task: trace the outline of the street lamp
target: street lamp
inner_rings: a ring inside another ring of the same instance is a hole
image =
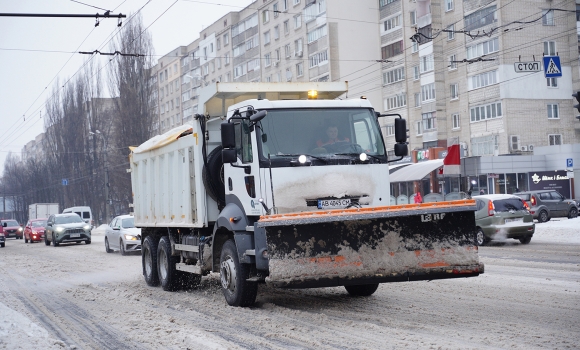
[[[103,134],[98,130],[95,130],[95,132],[89,131],[89,135],[93,136],[95,135],[99,136],[103,139],[104,149],[103,156],[105,171],[105,221],[108,222],[109,220],[109,184],[108,175],[107,152],[107,141]]]

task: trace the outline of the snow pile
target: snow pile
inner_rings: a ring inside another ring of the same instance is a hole
[[[580,244],[580,217],[573,219],[568,219],[564,218],[560,219],[552,219],[546,223],[536,223],[535,230],[532,241],[571,244]]]
[[[104,235],[106,230],[109,226],[110,225],[104,224],[101,225],[91,230],[91,234],[94,235]]]
[[[50,338],[47,331],[43,328],[34,323],[24,315],[18,312],[13,310],[0,302],[0,348],[7,349],[61,349],[64,344],[60,341]]]

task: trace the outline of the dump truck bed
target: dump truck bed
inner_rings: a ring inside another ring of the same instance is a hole
[[[475,200],[460,200],[445,202],[403,205],[360,209],[334,210],[294,214],[263,216],[255,226],[264,229],[269,255],[269,275],[266,282],[278,287],[299,288],[349,285],[476,276],[483,272],[483,265],[479,263],[477,247],[475,243],[476,232],[474,215]]]

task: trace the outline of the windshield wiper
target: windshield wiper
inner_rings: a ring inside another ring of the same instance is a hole
[[[357,157],[362,153],[336,153],[336,155],[345,155],[350,156]],[[381,158],[367,153],[365,153],[367,156],[378,160],[380,164],[381,163],[383,162],[381,161],[385,160]]]
[[[304,154],[279,154],[281,153],[275,155],[279,156],[283,156],[298,157],[302,155],[312,158],[322,161],[326,164],[328,164],[328,160],[324,158],[308,154],[302,153]]]

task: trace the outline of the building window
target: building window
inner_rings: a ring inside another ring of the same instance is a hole
[[[558,104],[548,104],[547,107],[547,111],[548,119],[559,119],[559,108]]]
[[[386,5],[394,2],[397,0],[379,0],[379,3],[380,7],[386,6]]]
[[[427,113],[423,113],[422,116],[422,122],[423,130],[432,130],[436,129],[436,112],[431,112]]]
[[[412,44],[412,53],[414,53],[418,52],[419,48],[419,45],[417,41],[413,41]]]
[[[270,43],[270,31],[268,31],[264,33],[264,43],[265,45]]]
[[[262,19],[264,24],[268,22],[269,22],[269,10],[265,10],[263,11],[262,12]]]
[[[419,80],[420,78],[420,71],[419,66],[413,66],[413,79],[415,80]]]
[[[396,29],[400,27],[401,27],[401,16],[400,14],[396,16],[388,19],[384,21],[383,26],[383,30],[386,32]]]
[[[425,102],[435,100],[435,83],[429,83],[431,84],[422,85],[421,88],[422,102]]]
[[[449,70],[456,70],[457,68],[457,62],[456,55],[452,55],[450,56],[449,57]]]
[[[271,55],[272,54],[268,53],[266,54],[265,54],[264,58],[265,62],[265,66],[267,67],[271,65]]]
[[[415,25],[417,24],[416,17],[416,11],[411,11],[409,15],[410,15],[410,21],[411,25]]]
[[[301,15],[298,15],[294,16],[294,28],[296,29],[301,27],[302,23],[301,19]]]
[[[545,41],[544,44],[544,55],[549,56],[555,56],[556,54],[556,42],[554,41]]]
[[[229,34],[227,33],[223,35],[224,46],[228,45],[229,43]]]
[[[471,31],[476,29],[493,23],[497,21],[497,17],[496,6],[494,5],[475,12],[469,15],[464,17],[465,25],[464,31]]]
[[[314,54],[309,57],[309,68],[313,68],[317,66],[319,66],[328,62],[328,57],[327,50],[325,50]]]
[[[288,44],[286,45],[285,46],[285,57],[287,58],[291,57],[291,46],[292,45]]]
[[[293,0],[293,4],[294,6],[300,4],[300,0]]]
[[[296,40],[295,39],[294,45],[295,43],[295,53],[296,51],[297,56],[301,56],[303,49],[303,39],[301,38]]]
[[[383,73],[383,84],[386,85],[401,81],[405,79],[404,67],[400,67]]]
[[[276,49],[275,52],[275,56],[276,62],[280,61],[281,58],[280,53],[280,49]]]
[[[282,11],[287,11],[288,7],[288,0],[284,0],[280,1],[282,2]]]
[[[387,59],[395,56],[400,54],[404,52],[403,40],[396,42],[388,45],[381,48],[381,55],[382,59]]]
[[[216,44],[217,50],[220,50],[221,48],[221,42],[220,38],[217,38],[216,40]]]
[[[274,39],[277,40],[278,40],[280,36],[279,27],[280,26],[275,26],[274,29]]]
[[[547,86],[550,87],[555,87],[559,86],[557,84],[557,78],[547,78]]]
[[[471,139],[471,151],[473,156],[478,156],[493,155],[498,145],[497,143],[497,139],[495,135],[491,135],[489,136],[477,137]]]
[[[303,63],[301,61],[300,63],[296,64],[296,71],[297,77],[300,77],[304,75]]]
[[[450,85],[450,92],[451,100],[454,100],[459,98],[458,87],[458,83],[455,83]]]
[[[459,114],[452,114],[452,128],[455,129],[459,129],[460,127],[460,121]]]
[[[286,81],[290,82],[292,79],[292,75],[291,68],[286,68]]]
[[[390,110],[406,106],[406,94],[402,93],[394,96],[391,96],[385,99],[384,104],[384,109],[386,110]]]
[[[288,35],[289,33],[289,20],[285,20],[287,21],[284,21],[283,26],[284,24],[284,31],[285,35]]]
[[[450,11],[453,10],[453,0],[445,0],[445,9],[446,11]]]
[[[386,136],[393,136],[394,134],[394,124],[387,124],[389,125],[385,125],[385,130]]]
[[[432,54],[431,54],[421,57],[420,58],[420,65],[421,73],[423,73],[431,71],[434,69],[434,55]]]
[[[471,122],[477,122],[482,121],[488,119],[498,118],[502,116],[502,111],[501,102],[494,102],[494,103],[483,105],[472,107],[470,109],[470,118]]]
[[[416,107],[420,107],[421,105],[421,93],[415,93],[414,96],[414,106]]]
[[[497,37],[488,41],[483,42],[467,47],[467,51],[466,53],[467,59],[471,59],[499,51],[499,41]]]
[[[230,58],[229,53],[225,53],[224,57],[225,61],[225,65],[229,65],[230,61]]]
[[[274,18],[277,18],[279,14],[280,11],[278,9],[278,3],[274,3],[276,4],[273,4],[273,14]]]
[[[324,25],[322,26],[317,28],[307,33],[307,37],[308,43],[309,44],[327,35],[327,27],[328,26]]]
[[[498,71],[496,70],[491,71],[472,76],[468,78],[468,89],[471,90],[491,85],[498,83]]]
[[[247,64],[247,71],[249,72],[253,71],[261,69],[260,68],[260,59],[258,58],[250,60]]]
[[[423,131],[422,127],[422,123],[423,122],[420,121],[416,122],[416,134],[417,136],[422,135],[422,131]]]
[[[542,24],[545,26],[553,26],[555,25],[554,18],[554,11],[550,9],[549,10],[545,10],[543,11]]]
[[[549,145],[561,145],[563,144],[562,139],[562,135],[560,134],[549,134]]]
[[[452,24],[446,28],[447,32],[447,40],[453,40],[455,37],[455,24]]]

